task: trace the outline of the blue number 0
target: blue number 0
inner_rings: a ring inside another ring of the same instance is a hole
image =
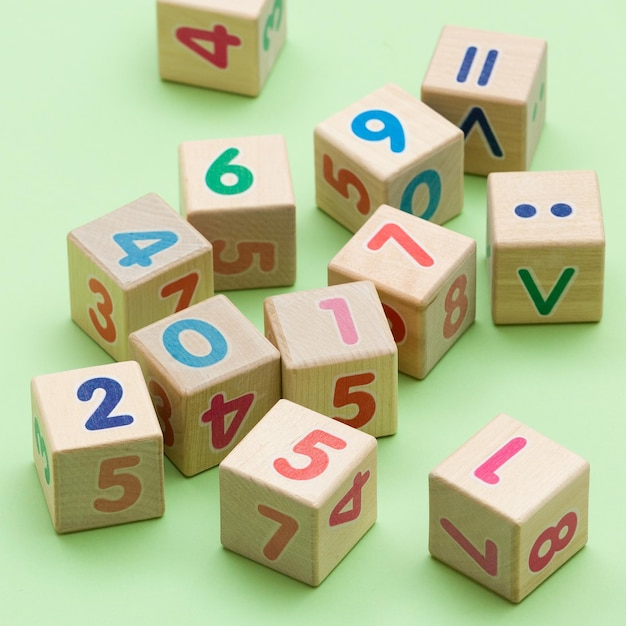
[[[415,192],[420,185],[424,184],[428,187],[429,201],[425,210],[419,217],[426,220],[430,220],[435,213],[440,203],[442,184],[440,175],[433,168],[422,172],[414,177],[407,185],[403,193],[400,206],[401,210],[408,213],[413,213],[412,208],[412,203]]]
[[[228,351],[228,344],[222,333],[216,328],[203,320],[193,319],[182,319],[169,325],[163,333],[162,339],[164,347],[173,358],[183,364],[195,368],[201,368],[216,364],[225,358]],[[202,336],[210,345],[211,349],[208,354],[201,356],[193,354],[183,346],[180,340],[180,334],[185,331],[192,331]]]

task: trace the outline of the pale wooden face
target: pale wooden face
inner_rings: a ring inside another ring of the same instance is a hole
[[[445,26],[442,32],[424,80],[424,85],[429,89],[442,89],[457,96],[465,95],[477,98],[505,98],[512,101],[527,102],[529,92],[541,67],[546,48],[545,42],[540,39],[452,26]]]
[[[530,245],[582,245],[603,240],[603,226],[597,178],[593,171],[571,171],[566,172],[521,172],[492,175],[489,179],[489,218],[493,241],[501,244]]]

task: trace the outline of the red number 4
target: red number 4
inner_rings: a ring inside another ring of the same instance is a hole
[[[225,27],[219,24],[211,31],[190,27],[181,27],[176,30],[176,39],[191,50],[216,67],[220,69],[226,69],[228,66],[228,50],[229,46],[241,46],[241,39],[238,37],[229,33]],[[203,42],[209,42],[213,44],[213,50],[209,50],[197,42]]]

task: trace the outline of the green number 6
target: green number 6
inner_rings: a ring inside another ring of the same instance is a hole
[[[223,195],[234,195],[242,193],[248,190],[252,185],[254,181],[254,177],[252,171],[243,165],[232,163],[232,160],[239,155],[239,150],[235,148],[228,148],[209,166],[205,176],[205,182],[209,189],[216,193]]]

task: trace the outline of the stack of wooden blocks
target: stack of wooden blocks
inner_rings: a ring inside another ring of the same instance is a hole
[[[595,172],[529,172],[544,122],[546,106],[546,43],[538,39],[445,26],[423,81],[420,100],[390,83],[320,123],[314,130],[316,204],[354,234],[328,265],[328,286],[267,297],[263,336],[221,290],[292,286],[296,278],[295,201],[284,137],[276,135],[191,141],[179,145],[181,215],[152,193],[70,232],[67,239],[72,319],[117,363],[36,377],[32,382],[33,455],[54,527],[61,533],[157,517],[164,513],[163,452],[186,477],[219,465],[223,546],[314,586],[320,583],[376,521],[376,438],[395,434],[398,426],[398,371],[423,380],[475,320],[476,312],[476,241],[443,225],[462,211],[464,173],[487,175],[488,268],[493,322],[499,324],[598,321],[602,315],[604,238],[598,183]],[[506,415],[500,415],[430,474],[430,551],[434,556],[516,603],[587,543],[588,465],[584,460]],[[286,37],[286,0],[203,0],[158,0],[159,63],[163,79],[250,95],[259,95]]]

